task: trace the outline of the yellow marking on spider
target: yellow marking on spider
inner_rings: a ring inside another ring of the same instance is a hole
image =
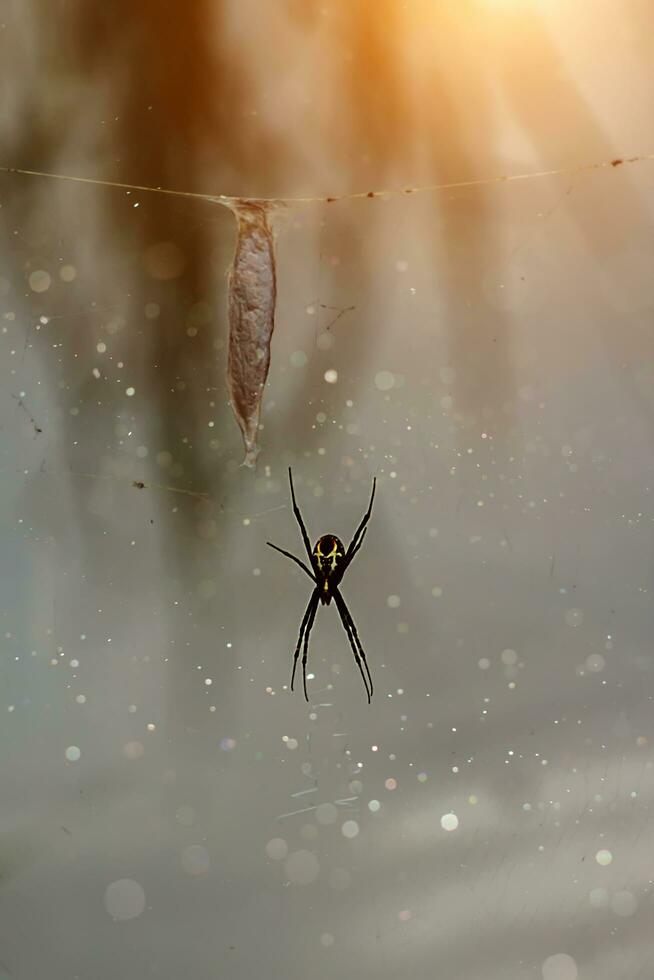
[[[336,569],[337,561],[338,557],[343,557],[343,553],[338,550],[338,542],[333,540],[332,550],[325,555],[321,550],[321,544],[320,540],[316,543],[315,554],[318,561],[318,565],[321,571],[323,570],[323,559],[331,560],[331,567],[327,573],[332,572]],[[325,590],[327,590],[327,583],[325,583]]]

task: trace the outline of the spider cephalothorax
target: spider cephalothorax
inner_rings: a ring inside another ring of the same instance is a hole
[[[300,648],[303,647],[302,665],[304,694],[309,701],[306,686],[306,666],[308,655],[308,641],[319,603],[329,605],[333,597],[346,632],[370,702],[373,690],[372,680],[363,649],[352,616],[338,587],[346,570],[360,548],[364,539],[371,514],[376,485],[374,480],[368,509],[346,550],[339,538],[331,534],[320,536],[312,552],[307,532],[295,498],[291,470],[289,466],[289,479],[294,513],[300,528],[311,569],[299,558],[269,542],[270,546],[298,564],[314,582],[315,586],[303,617],[294,656],[291,686],[292,691]]]

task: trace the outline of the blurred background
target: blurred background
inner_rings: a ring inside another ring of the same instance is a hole
[[[654,975],[651,935],[654,774],[652,615],[654,164],[644,161],[575,174],[582,165],[654,153],[653,6],[645,0],[323,0],[113,0],[5,0],[1,10],[0,165],[211,194],[318,198],[561,168],[562,176],[405,195],[288,206],[275,213],[278,302],[256,473],[240,467],[244,449],[226,396],[227,276],[236,240],[233,214],[213,202],[0,173],[1,634],[0,978],[24,980],[385,978],[415,980],[647,980]],[[370,707],[334,606],[319,609],[310,647],[309,705],[288,687],[293,651],[311,583],[265,542],[302,554],[285,476],[290,464],[311,540],[332,531],[348,542],[378,481],[370,532],[342,587],[368,656],[376,691]]]

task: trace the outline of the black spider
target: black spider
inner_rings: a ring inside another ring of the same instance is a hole
[[[365,655],[354,622],[343,597],[338,588],[346,570],[363,543],[372,510],[376,484],[374,479],[368,508],[346,551],[339,538],[331,534],[320,536],[312,552],[308,535],[295,497],[291,470],[289,466],[289,480],[294,513],[300,527],[304,544],[311,566],[311,571],[301,559],[269,542],[267,544],[299,565],[316,584],[301,622],[299,637],[294,656],[291,686],[292,691],[300,649],[303,643],[302,669],[305,699],[309,701],[306,685],[306,668],[309,636],[314,622],[319,602],[328,606],[333,597],[364,682],[369,704],[374,690]]]

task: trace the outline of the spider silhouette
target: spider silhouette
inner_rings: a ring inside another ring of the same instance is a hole
[[[312,580],[315,585],[304,614],[294,655],[291,685],[293,691],[295,674],[300,651],[303,646],[302,667],[305,700],[309,701],[306,684],[306,670],[309,637],[316,615],[319,603],[328,606],[333,598],[352,649],[356,663],[361,674],[369,703],[373,692],[372,680],[365,655],[354,622],[339,588],[343,576],[362,544],[367,530],[366,526],[371,515],[377,480],[373,479],[372,491],[368,508],[351,541],[346,550],[338,537],[332,534],[323,535],[318,540],[313,550],[295,497],[291,468],[289,467],[289,481],[294,513],[299,525],[310,564],[310,568],[299,558],[268,541],[267,544],[299,565]]]

